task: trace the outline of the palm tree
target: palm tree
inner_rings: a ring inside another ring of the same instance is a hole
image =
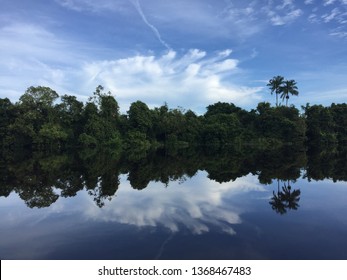
[[[284,185],[284,187],[282,187],[283,192],[282,193],[283,200],[286,202],[286,207],[289,209],[297,210],[299,206],[300,196],[301,192],[299,189],[295,190],[292,191],[288,180],[288,185]]]
[[[287,80],[283,82],[283,86],[280,87],[280,91],[282,100],[286,99],[286,106],[288,106],[289,93],[290,94],[297,96],[299,94],[298,89],[296,85],[296,81],[294,80]]]
[[[270,88],[271,92],[271,96],[275,91],[276,97],[276,106],[278,106],[278,94],[281,93],[281,89],[283,85],[284,79],[284,77],[280,76],[275,76],[271,79],[270,79],[268,84],[266,85]]]
[[[278,213],[282,215],[286,213],[287,213],[286,206],[284,202],[283,203],[282,194],[283,193],[279,192],[276,194],[274,190],[273,192],[273,197],[271,199],[269,203],[272,207],[272,209],[276,211],[276,213]]]

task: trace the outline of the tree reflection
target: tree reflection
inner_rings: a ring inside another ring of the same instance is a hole
[[[114,197],[119,185],[119,177],[120,171],[119,158],[113,154],[105,152],[90,154],[86,151],[82,154],[71,153],[62,155],[32,154],[30,158],[12,161],[3,161],[1,163],[5,170],[1,169],[1,173],[6,174],[0,182],[0,195],[6,197],[12,192],[18,193],[19,197],[25,202],[28,207],[35,208],[47,207],[54,203],[60,197],[72,197],[85,188],[93,198],[96,204],[101,207],[105,204],[104,201],[112,199]]]
[[[284,214],[289,210],[295,210],[299,209],[300,189],[293,190],[290,182],[294,182],[300,177],[304,169],[304,178],[319,180],[326,178],[346,181],[346,157],[347,153],[345,149],[326,151],[308,151],[296,146],[286,146],[270,149],[258,149],[248,146],[237,148],[233,147],[225,150],[214,151],[199,149],[178,149],[174,154],[165,150],[149,151],[146,156],[135,157],[126,153],[121,154],[112,150],[90,150],[86,149],[68,153],[54,154],[35,153],[28,155],[3,154],[0,160],[0,196],[7,197],[14,191],[30,207],[48,207],[60,197],[72,197],[82,190],[86,190],[98,207],[102,207],[116,196],[120,183],[119,176],[126,174],[132,188],[144,191],[151,182],[161,182],[164,186],[169,187],[172,180],[182,182],[194,176],[200,171],[206,171],[209,179],[220,183],[233,181],[249,174],[257,176],[260,184],[271,184],[273,180],[278,180],[278,188],[273,193],[270,204],[277,213]]]
[[[328,178],[333,180],[334,182],[339,181],[347,181],[347,150],[346,146],[341,147],[341,146],[327,146],[323,148],[316,147],[312,147],[307,151],[308,157],[308,162],[304,178],[307,178],[309,181],[314,180],[322,180]]]
[[[269,203],[274,211],[282,215],[288,212],[286,211],[289,210],[297,210],[299,207],[300,196],[301,192],[300,189],[298,189],[292,190],[292,188],[289,181],[283,183],[283,185],[280,191],[280,182],[278,179],[278,184],[277,193],[273,190],[273,195]]]

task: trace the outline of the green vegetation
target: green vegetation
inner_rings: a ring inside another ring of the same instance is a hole
[[[13,104],[8,98],[0,99],[0,137],[2,150],[28,149],[49,151],[67,149],[71,147],[90,148],[111,147],[116,150],[133,152],[137,154],[152,149],[164,148],[173,151],[179,149],[190,147],[205,149],[214,151],[237,146],[248,146],[263,148],[289,144],[317,143],[322,144],[345,144],[347,137],[347,104],[332,105],[328,107],[306,105],[303,115],[294,107],[281,106],[271,107],[269,103],[259,103],[256,109],[249,111],[240,108],[231,103],[219,102],[208,106],[205,114],[200,116],[191,111],[185,111],[181,109],[169,109],[166,104],[158,108],[150,109],[145,103],[138,101],[132,103],[126,114],[120,114],[118,103],[110,93],[104,93],[102,87],[98,86],[92,97],[85,104],[77,100],[75,96],[64,95],[60,97],[54,90],[46,87],[31,87],[20,97],[19,102]],[[289,87],[294,85],[291,81],[285,81],[289,83],[286,90],[279,90],[274,87],[273,91],[286,98],[291,91]]]
[[[165,104],[160,107],[151,109],[144,103],[140,101],[133,102],[126,114],[120,114],[118,103],[110,92],[105,93],[102,86],[98,86],[93,94],[86,103],[77,100],[75,96],[64,95],[60,97],[55,91],[47,87],[30,87],[14,105],[8,98],[0,99],[0,128],[1,150],[62,151],[72,149],[94,149],[107,147],[118,153],[125,152],[131,157],[138,157],[152,150],[163,149],[173,154],[182,149],[191,148],[208,151],[212,153],[226,149],[235,150],[245,147],[255,147],[259,149],[273,148],[285,145],[295,145],[305,149],[322,145],[345,146],[347,139],[347,104],[332,104],[329,108],[318,105],[302,107],[303,113],[293,106],[277,106],[278,95],[287,100],[290,94],[298,94],[295,80],[285,81],[283,77],[277,76],[269,81],[271,91],[276,93],[276,108],[264,102],[258,104],[257,108],[249,111],[240,108],[231,103],[219,102],[208,106],[205,115],[198,115],[190,110],[171,109]]]
[[[272,107],[269,103],[261,102],[255,109],[247,111],[231,103],[219,102],[208,106],[204,115],[198,115],[191,110],[171,109],[166,104],[152,109],[140,101],[133,102],[125,114],[120,114],[118,103],[110,92],[105,93],[103,86],[98,86],[86,103],[77,100],[76,96],[64,95],[59,97],[58,93],[47,87],[29,87],[16,103],[12,103],[8,98],[0,99],[0,196],[6,196],[15,191],[29,207],[48,207],[60,197],[71,197],[85,188],[99,207],[114,197],[118,189],[120,174],[126,174],[132,187],[139,190],[146,188],[151,181],[160,181],[167,187],[172,180],[184,180],[195,175],[200,170],[206,171],[209,179],[222,183],[250,174],[256,175],[261,184],[271,184],[274,180],[278,180],[278,187],[269,203],[274,211],[280,214],[299,208],[300,189],[292,189],[292,184],[302,176],[310,180],[329,179],[347,181],[346,151],[347,137],[347,104],[333,104],[327,107],[308,104],[300,111],[293,106],[288,106],[289,94],[298,95],[295,80],[285,81],[283,77],[278,76],[269,81],[270,91],[276,94],[276,106]],[[278,104],[278,95],[287,102],[285,107]]]

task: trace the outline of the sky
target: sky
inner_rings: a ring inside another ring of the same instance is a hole
[[[111,92],[119,103],[121,112],[126,112],[133,101],[141,100],[151,108],[158,107],[166,103],[171,108],[191,109],[197,113],[204,113],[207,106],[216,102],[229,102],[248,110],[255,108],[259,102],[265,101],[275,105],[275,96],[271,95],[267,83],[272,77],[280,75],[289,80],[295,79],[300,95],[289,98],[289,104],[299,107],[308,103],[326,105],[347,102],[347,0],[141,0],[0,0],[0,98],[8,97],[12,102],[16,102],[29,86],[47,86],[57,91],[59,95],[76,95],[80,101],[86,101],[98,85],[104,86],[105,90]]]

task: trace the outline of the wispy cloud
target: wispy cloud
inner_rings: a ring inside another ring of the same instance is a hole
[[[221,23],[224,25],[230,26],[233,36],[237,36],[242,39],[248,38],[260,32],[264,29],[264,25],[261,21],[261,15],[259,11],[258,1],[246,2],[244,1],[235,3],[230,1],[224,8],[218,17],[222,19]]]
[[[329,35],[341,38],[347,38],[347,30],[343,30],[342,28],[336,28],[332,30],[329,34]]]
[[[289,7],[289,8],[293,6],[293,0],[283,0],[281,4],[276,6],[277,9],[282,10]]]
[[[272,24],[277,26],[280,25],[284,25],[288,23],[292,22],[296,19],[303,14],[302,10],[298,9],[291,11],[290,12],[283,15],[280,15],[272,11],[271,11],[268,13],[270,20]]]
[[[316,23],[320,22],[320,20],[317,16],[317,15],[313,13],[309,15],[308,20],[310,23]]]
[[[228,2],[222,14],[225,15],[225,18],[230,20],[230,25],[236,25],[238,24],[243,27],[239,30],[249,30],[252,32],[245,32],[246,34],[253,35],[268,30],[269,24],[275,26],[281,26],[289,24],[297,20],[300,16],[304,14],[303,10],[298,7],[297,3],[293,0],[282,0],[280,1],[254,1],[248,2],[242,1]]]
[[[313,4],[314,2],[314,0],[306,0],[303,2],[307,5]]]
[[[327,23],[328,22],[329,22],[337,17],[340,13],[339,9],[338,8],[334,8],[329,14],[326,14],[322,15],[322,17],[323,21]]]
[[[337,1],[335,0],[323,0],[324,4],[324,6],[327,6],[332,4]]]
[[[78,46],[72,45],[66,41],[58,39],[54,34],[39,26],[21,23],[16,23],[5,26],[0,29],[0,62],[2,66],[0,70],[0,88],[3,94],[14,99],[18,98],[28,86],[43,84],[54,87],[58,90],[64,88],[70,76],[70,70],[72,73],[72,65],[80,61],[81,55],[77,52],[71,50]]]
[[[55,2],[64,7],[68,9],[80,12],[88,11],[90,12],[111,11],[109,10],[116,11],[123,11],[128,9],[128,5],[127,1],[117,0],[100,0],[96,1],[92,0],[54,0]]]
[[[303,11],[299,8],[297,8],[293,0],[283,0],[280,5],[276,5],[272,2],[274,1],[269,1],[267,5],[262,8],[262,10],[265,14],[272,25],[279,26],[288,24],[294,21],[303,14]]]
[[[322,24],[326,24],[325,30],[327,30],[327,34],[337,37],[341,38],[345,38],[347,33],[347,0],[325,0],[319,4],[315,5],[315,7],[312,11],[307,18],[308,22],[314,24],[320,24],[320,29],[324,28]],[[310,4],[312,2],[308,1],[306,4]]]
[[[219,101],[235,102],[240,105],[248,105],[257,103],[260,99],[260,87],[246,87],[239,84],[236,78],[240,70],[238,59],[230,57],[233,52],[229,49],[208,53],[202,50],[194,49],[181,53],[171,50],[161,55],[145,54],[132,55],[108,60],[98,60],[92,57],[93,50],[84,50],[75,42],[70,42],[59,39],[52,33],[41,27],[18,23],[0,29],[0,60],[2,67],[0,71],[0,87],[2,94],[16,100],[30,85],[41,85],[50,86],[62,94],[70,92],[80,94],[81,98],[90,94],[97,85],[101,84],[114,93],[124,111],[130,103],[140,99],[153,106],[159,106],[166,101],[171,106],[178,106],[203,111],[207,105]]]

